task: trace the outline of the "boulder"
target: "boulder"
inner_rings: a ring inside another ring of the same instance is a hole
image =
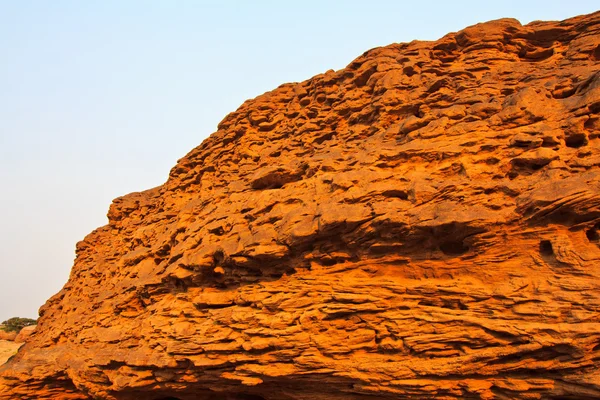
[[[18,334],[13,340],[17,343],[23,343],[27,342],[29,338],[35,330],[37,326],[38,325],[30,325],[32,326],[27,326],[22,328]]]

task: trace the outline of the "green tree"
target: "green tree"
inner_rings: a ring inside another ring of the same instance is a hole
[[[0,325],[0,329],[1,329],[7,332],[19,332],[23,327],[28,326],[34,325],[38,322],[35,319],[14,317],[5,321]]]

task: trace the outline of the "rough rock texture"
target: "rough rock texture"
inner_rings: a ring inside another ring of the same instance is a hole
[[[0,365],[4,364],[9,358],[15,355],[17,351],[22,345],[22,343],[16,343],[12,341],[0,339]]]
[[[37,325],[27,326],[22,328],[19,332],[9,331],[5,331],[0,328],[0,340],[5,341],[13,341],[17,343],[23,343],[29,340],[29,338],[36,329]]]
[[[27,326],[22,328],[18,334],[13,340],[17,343],[23,343],[29,340],[29,339],[38,326],[36,325],[30,325],[32,326]]]
[[[42,308],[37,332],[0,373],[0,399],[42,399],[338,399],[600,399],[600,12],[560,22],[534,22],[524,27],[511,18],[473,26],[433,42],[415,42],[372,49],[338,72],[330,71],[299,84],[287,84],[246,103],[220,123],[217,132],[177,163],[164,186],[116,199],[108,211],[109,222],[77,244],[77,258],[67,285]]]
[[[1,329],[0,330],[0,340],[9,341],[14,341],[18,333],[16,332],[8,332]]]

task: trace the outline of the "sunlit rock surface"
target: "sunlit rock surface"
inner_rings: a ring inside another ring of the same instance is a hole
[[[115,199],[108,212],[109,222],[77,244],[77,258],[67,285],[42,308],[38,329],[16,356],[0,370],[0,399],[228,399],[232,400],[387,399],[599,399],[600,393],[600,12],[560,22],[536,22],[523,26],[512,18],[476,25],[433,42],[413,42],[372,49],[338,72],[330,71],[301,83],[286,84],[244,104],[220,123],[218,131],[178,162],[163,186]]]

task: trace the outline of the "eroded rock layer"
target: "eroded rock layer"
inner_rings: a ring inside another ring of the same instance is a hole
[[[368,51],[341,71],[330,71],[298,84],[287,84],[246,103],[220,123],[217,132],[177,163],[164,186],[116,199],[108,212],[109,222],[77,244],[77,257],[68,284],[42,308],[37,332],[0,373],[0,399],[295,399],[600,399],[600,12],[559,22],[535,22],[525,26],[510,18],[477,25],[435,41],[396,44]]]

